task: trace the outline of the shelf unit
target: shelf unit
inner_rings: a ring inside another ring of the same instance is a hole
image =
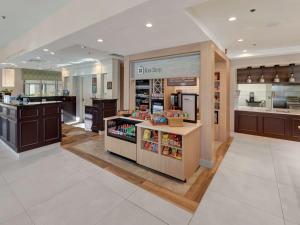
[[[138,125],[137,128],[137,163],[144,166],[168,175],[184,181],[191,176],[195,172],[199,165],[200,157],[200,148],[199,150],[200,142],[199,138],[200,134],[200,129],[196,129],[193,131],[185,135],[181,134],[176,134],[163,131],[156,127],[150,128],[149,127],[145,128]],[[144,134],[145,130],[149,130],[153,131],[158,132],[158,149],[157,153],[144,149]],[[168,143],[162,141],[166,134],[171,135],[176,135],[180,137],[179,139],[182,144],[179,146],[174,146],[168,142]],[[173,147],[174,150],[181,152],[181,157],[178,156],[178,153],[175,158],[172,154],[164,155],[163,152],[163,146]]]
[[[150,109],[151,103],[151,84],[150,80],[136,80],[136,95],[135,99],[136,103],[136,110],[140,110],[144,111],[148,109]]]
[[[215,89],[214,96],[215,101],[214,104],[214,122],[217,126],[219,123],[219,119],[220,103],[221,94],[220,90],[221,86],[221,81],[220,72],[216,72],[214,76],[214,91]]]

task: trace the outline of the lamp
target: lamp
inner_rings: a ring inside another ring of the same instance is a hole
[[[291,64],[289,65],[291,69],[291,73],[289,78],[289,82],[291,83],[295,83],[296,79],[295,81],[294,70],[294,68],[295,64]]]
[[[252,83],[251,75],[251,71],[252,67],[248,67],[247,70],[248,68],[248,76],[246,82],[250,84],[251,83]]]
[[[279,65],[275,65],[275,74],[274,83],[280,83],[280,79],[278,73],[278,71]]]

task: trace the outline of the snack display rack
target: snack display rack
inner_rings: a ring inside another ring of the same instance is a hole
[[[168,175],[184,181],[193,174],[199,165],[200,156],[200,152],[199,148],[200,144],[200,130],[198,125],[192,124],[185,125],[190,127],[180,127],[174,128],[166,126],[153,126],[150,121],[146,121],[140,124],[137,124],[137,163],[144,166]],[[153,145],[155,146],[153,151]]]

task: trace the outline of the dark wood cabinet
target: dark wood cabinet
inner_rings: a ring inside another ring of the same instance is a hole
[[[43,146],[61,141],[61,103],[52,103],[27,105],[21,106],[17,106],[6,104],[0,103],[0,137],[2,141],[3,141],[15,151],[18,153]]]
[[[289,140],[300,141],[300,116],[286,114],[266,113],[257,112],[241,111],[235,111],[235,132],[263,136],[275,138],[285,139]]]
[[[117,115],[117,99],[93,99],[93,107],[95,107],[97,108],[92,111],[94,111],[93,116],[93,126],[94,130],[103,131],[104,129],[104,118],[113,116]]]

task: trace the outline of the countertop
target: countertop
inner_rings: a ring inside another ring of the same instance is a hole
[[[18,104],[6,103],[0,102],[0,104],[2,104],[6,106],[19,107],[17,106],[22,107],[20,106],[24,107],[23,106],[25,107],[37,105],[51,104],[58,103],[62,103],[62,101],[46,101],[44,102],[31,102],[27,104]]]
[[[295,115],[300,116],[300,110],[292,109],[272,109],[265,107],[255,107],[243,106],[239,106],[234,109],[237,111],[245,111],[254,112],[269,113],[278,114]]]
[[[116,116],[112,117],[104,118],[104,120],[109,120],[119,118],[137,121],[140,121],[141,123],[135,125],[138,127],[156,130],[168,133],[171,133],[181,135],[183,136],[188,134],[201,127],[202,125],[200,121],[199,121],[196,123],[188,123],[184,122],[184,126],[182,127],[171,127],[167,125],[155,125],[154,127],[150,121],[146,121],[138,119],[127,117],[120,116]]]

